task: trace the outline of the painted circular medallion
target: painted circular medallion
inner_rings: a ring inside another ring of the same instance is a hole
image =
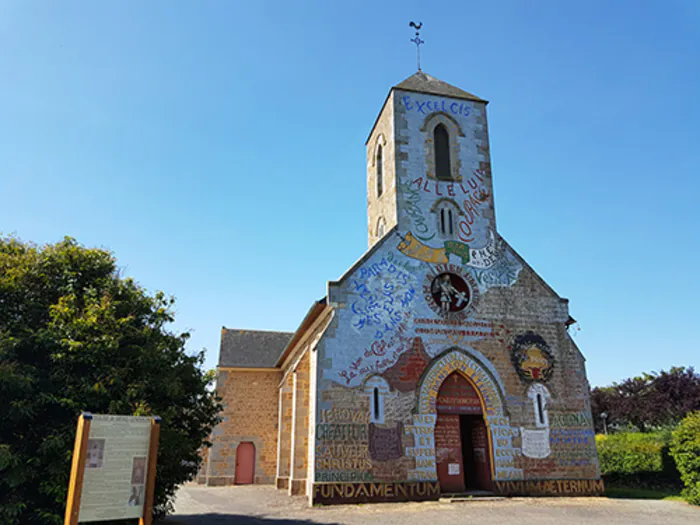
[[[471,274],[454,265],[437,265],[436,272],[427,274],[424,286],[424,296],[431,309],[441,316],[450,319],[463,319],[474,309],[478,294],[478,288]]]
[[[471,297],[471,292],[466,282],[461,276],[451,273],[441,273],[432,280],[431,287],[431,294],[436,304],[440,306],[440,311],[444,315],[454,312],[461,311],[469,305]]]

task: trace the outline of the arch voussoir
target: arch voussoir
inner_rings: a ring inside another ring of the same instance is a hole
[[[461,350],[455,348],[433,361],[425,371],[420,386],[418,396],[418,414],[436,414],[436,400],[439,389],[446,377],[455,372],[461,373],[475,386],[481,397],[483,411],[486,416],[499,416],[504,414],[504,400],[499,386],[486,367],[473,357]]]

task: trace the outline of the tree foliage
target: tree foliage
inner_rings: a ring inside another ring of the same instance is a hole
[[[700,505],[700,411],[687,415],[674,431],[671,446],[671,451],[685,487],[683,494],[689,503]]]
[[[620,383],[614,383],[610,386],[594,388],[591,393],[591,402],[596,430],[602,433],[604,425],[601,413],[607,413],[607,427],[618,428],[633,427],[643,432],[650,429],[673,425],[677,423],[693,410],[700,410],[700,374],[696,373],[692,367],[675,367],[668,370],[627,379]]]
[[[198,452],[218,420],[220,402],[207,388],[209,379],[202,370],[203,352],[190,356],[184,349],[189,334],[172,333],[168,328],[173,319],[173,300],[160,292],[150,296],[133,279],[120,277],[113,254],[101,249],[88,249],[68,238],[56,244],[37,247],[14,238],[0,238],[0,523],[7,525],[62,524],[77,420],[81,411],[112,414],[162,416],[155,502],[157,516],[168,512],[177,485],[194,478],[201,460]]]

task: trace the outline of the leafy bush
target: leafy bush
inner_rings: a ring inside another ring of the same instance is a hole
[[[5,525],[60,525],[63,521],[77,418],[81,411],[128,415],[158,415],[162,418],[155,499],[155,515],[162,515],[168,510],[177,485],[194,478],[200,463],[199,449],[218,420],[219,400],[207,390],[208,379],[201,367],[203,354],[190,355],[184,350],[188,335],[173,333],[168,328],[173,319],[173,300],[159,292],[151,296],[132,280],[120,277],[113,255],[101,249],[86,249],[69,238],[54,245],[38,247],[0,236],[0,413],[0,524]]]
[[[596,435],[596,441],[599,458],[601,474],[608,485],[621,487],[635,487],[658,488],[680,485],[680,477],[669,451],[671,432],[667,430],[651,433],[628,432],[609,435]]]
[[[685,487],[683,493],[684,497],[692,504],[700,505],[700,411],[688,414],[673,433],[671,448],[671,452]]]

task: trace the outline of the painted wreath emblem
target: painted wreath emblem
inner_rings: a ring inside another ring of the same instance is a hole
[[[514,366],[519,376],[526,381],[538,381],[545,382],[549,380],[553,374],[555,363],[554,357],[550,350],[549,346],[541,336],[530,331],[515,337],[511,348],[512,352],[511,357]]]

